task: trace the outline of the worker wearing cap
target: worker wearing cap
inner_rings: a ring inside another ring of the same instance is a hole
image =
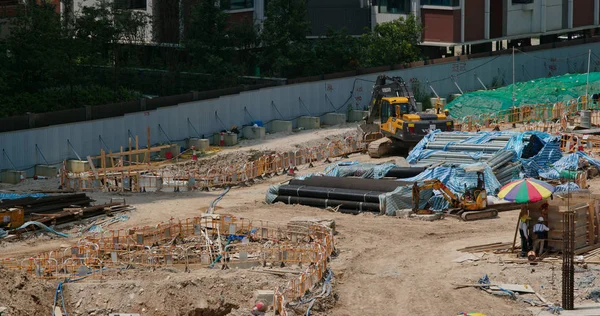
[[[538,218],[538,223],[534,224],[533,231],[536,236],[537,236],[536,245],[536,253],[541,254],[544,248],[545,242],[548,238],[548,231],[551,229],[544,224],[544,220],[543,216]]]
[[[519,231],[521,239],[521,257],[527,257],[527,253],[531,250],[532,243],[532,239],[529,233],[528,220],[532,219],[525,213],[523,213],[520,218],[519,227]]]

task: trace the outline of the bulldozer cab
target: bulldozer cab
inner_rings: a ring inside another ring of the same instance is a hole
[[[402,97],[395,97],[393,98],[383,98],[381,102],[381,115],[380,119],[382,124],[386,122],[391,118],[401,119],[404,114],[410,114],[410,109],[409,102],[408,98]]]
[[[466,210],[479,210],[484,209],[487,205],[487,192],[485,186],[485,180],[483,171],[483,167],[477,166],[470,168],[465,168],[465,172],[476,172],[477,176],[477,181],[476,186],[467,188],[465,184],[465,193],[463,196],[463,205]]]

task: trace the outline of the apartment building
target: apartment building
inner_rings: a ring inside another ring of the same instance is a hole
[[[503,40],[528,42],[533,37],[539,37],[542,43],[550,42],[556,39],[556,35],[577,32],[593,32],[599,23],[600,6],[598,0],[372,0],[372,25],[392,20],[398,17],[413,14],[420,18],[424,28],[422,45],[427,48],[437,47],[444,48],[459,46],[464,46],[466,52],[479,52],[491,50],[493,44],[497,44]]]

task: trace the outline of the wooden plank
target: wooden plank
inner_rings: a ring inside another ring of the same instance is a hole
[[[162,145],[160,146],[152,147],[149,149],[135,149],[137,150],[119,152],[105,155],[107,157],[112,158],[129,155],[139,154],[151,152],[158,152],[163,149],[165,148],[169,148],[172,146],[170,145]],[[92,159],[98,159],[102,157],[100,156],[95,156],[97,157],[92,157]]]
[[[514,292],[525,293],[535,293],[535,292],[531,287],[530,285],[524,284],[499,284],[498,287],[507,290]]]
[[[504,244],[501,242],[495,242],[497,243],[483,244],[484,245],[471,246],[458,249],[456,250],[459,251],[468,250],[476,248],[484,248],[490,246],[494,246]]]
[[[93,173],[96,180],[98,180],[98,173],[90,156],[87,156],[87,160]]]
[[[573,252],[577,255],[579,255],[587,252],[593,250],[600,248],[600,244],[594,244],[596,245],[591,245],[583,248],[577,249]]]
[[[588,224],[588,240],[590,244],[595,244],[595,237],[594,221],[595,223],[594,214],[594,205],[590,202],[588,209],[588,217],[589,215]]]

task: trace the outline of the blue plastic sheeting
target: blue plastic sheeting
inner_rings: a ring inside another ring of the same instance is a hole
[[[420,141],[417,144],[410,152],[406,159],[409,164],[415,164],[419,160],[427,157],[437,150],[426,150],[425,148],[428,143],[434,140],[436,134],[441,132],[438,130],[432,132],[427,135]],[[461,132],[457,132],[457,134],[459,133]],[[421,155],[425,154],[425,156]]]
[[[591,157],[583,152],[575,152],[563,157],[557,161],[552,164],[552,166],[542,172],[539,172],[539,176],[545,179],[560,179],[561,177],[560,172],[565,171],[577,171],[579,168],[579,162],[581,158],[585,160],[592,165],[600,169],[600,160],[595,159]]]
[[[553,166],[556,170],[561,171],[567,170],[574,171],[578,170],[579,164],[579,160],[580,156],[576,153],[573,153],[563,157],[559,160],[554,163]]]
[[[489,194],[494,194],[501,186],[493,172],[487,164],[481,163],[477,163],[475,164],[461,165],[458,167],[440,167],[429,169],[414,177],[402,179],[398,181],[421,182],[425,180],[439,179],[443,183],[456,194],[461,194],[465,193],[465,186],[468,188],[477,186],[477,172],[465,172],[464,168],[471,166],[484,166],[484,179],[486,188]]]
[[[542,173],[550,169],[551,165],[562,158],[562,153],[560,149],[560,137],[549,136],[542,138],[535,134],[544,143],[543,147],[532,157],[527,159],[521,159],[526,177],[538,177],[541,171]]]
[[[486,164],[482,163],[477,164],[461,165],[457,167],[440,167],[429,169],[414,177],[402,179],[398,181],[418,182],[421,183],[427,180],[438,179],[443,183],[454,193],[458,195],[464,194],[467,188],[471,188],[477,185],[477,172],[465,172],[464,168],[471,166],[484,166],[483,174],[486,188],[489,194],[494,194],[501,186],[490,167]],[[403,186],[392,192],[384,194],[380,196],[380,204],[384,205],[385,213],[392,216],[396,210],[412,208],[412,186]],[[420,200],[419,208],[425,208],[426,204],[429,203],[429,209],[436,211],[441,211],[449,207],[449,203],[441,196],[435,196],[432,190],[422,190]]]
[[[508,132],[480,132],[476,135],[467,139],[448,143],[447,146],[455,144],[484,144],[490,141],[495,137],[500,136],[511,136],[504,149],[515,151],[517,158],[530,158],[537,152],[546,149],[547,153],[544,156],[551,157],[556,157],[556,153],[551,150],[558,148],[558,152],[560,155],[560,137],[549,135],[551,134],[535,131],[529,131],[524,133]],[[442,133],[441,131],[437,130],[427,135],[416,145],[407,158],[407,161],[411,164],[415,164],[420,160],[428,157],[435,152],[443,151],[445,150],[434,150],[426,149],[427,144],[434,141],[437,134]],[[527,145],[522,141],[525,136],[530,136],[530,143],[532,138],[540,144],[539,148]],[[460,152],[469,155],[473,158],[478,158],[482,152],[477,153],[471,152]],[[455,132],[450,134],[462,135],[473,134],[464,132]],[[531,155],[523,155],[526,149],[532,150]],[[559,156],[556,160],[561,158]]]
[[[567,182],[569,183],[559,185],[555,187],[555,191],[554,193],[566,192],[570,192],[575,191],[580,189],[580,187],[576,184],[572,182]]]
[[[48,195],[46,194],[39,193],[27,194],[5,193],[0,193],[0,200],[11,200],[25,198],[30,197],[35,198],[44,197]]]
[[[395,165],[391,163],[378,164],[368,163],[361,164],[355,161],[353,162],[342,162],[330,165],[323,171],[326,176],[339,177],[349,177],[347,176],[366,178],[376,179],[380,179],[384,177]]]
[[[72,237],[68,234],[58,232],[51,228],[39,222],[33,221],[29,221],[14,230],[18,230],[23,229],[29,226],[37,226],[37,227],[57,236],[67,238]],[[0,231],[0,239],[5,237],[8,235],[4,230],[4,235],[2,231]]]

